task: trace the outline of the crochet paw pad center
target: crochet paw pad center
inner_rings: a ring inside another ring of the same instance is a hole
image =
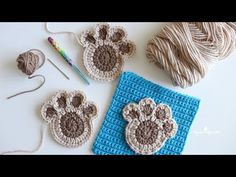
[[[127,32],[122,27],[117,27],[111,28],[109,24],[105,23],[101,23],[96,26],[94,31],[84,31],[80,38],[82,44],[85,49],[83,57],[83,62],[86,69],[90,77],[95,80],[104,81],[111,81],[117,78],[120,74],[123,68],[124,62],[124,57],[130,57],[134,54],[135,48],[134,43],[126,39],[127,37]]]
[[[145,98],[141,100],[140,99],[139,104],[133,103],[128,103],[123,110],[123,118],[129,122],[126,128],[126,140],[129,145],[136,153],[143,154],[152,154],[159,150],[165,143],[166,140],[175,136],[178,126],[174,119],[172,119],[172,112],[169,106],[165,104],[157,104],[150,98]]]
[[[74,91],[69,93],[65,91],[59,91],[49,100],[42,105],[41,112],[42,118],[49,124],[51,132],[55,140],[62,145],[69,147],[77,147],[85,143],[89,138],[91,134],[92,128],[92,122],[91,124],[92,119],[96,117],[98,112],[97,107],[95,103],[86,101],[86,95],[80,91]]]

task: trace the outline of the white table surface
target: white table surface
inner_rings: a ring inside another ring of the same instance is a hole
[[[117,84],[117,80],[110,83],[100,83],[90,79],[91,85],[87,86],[71,69],[50,46],[47,41],[47,36],[52,36],[85,73],[81,59],[83,52],[83,48],[77,44],[72,36],[68,35],[51,35],[46,32],[44,23],[0,23],[0,153],[7,150],[24,149],[34,149],[39,141],[40,129],[42,122],[40,114],[40,108],[41,104],[57,91],[64,89],[70,91],[78,89],[86,93],[88,99],[96,102],[99,107],[99,116],[93,122],[94,131],[88,142],[79,148],[69,149],[58,144],[52,137],[47,129],[45,135],[43,145],[35,154],[92,154],[91,148],[107,111]],[[236,71],[236,52],[234,52],[226,59],[216,65],[198,84],[186,89],[174,87],[166,73],[149,63],[145,55],[146,44],[160,29],[166,23],[111,23],[114,25],[119,25],[125,27],[128,32],[128,38],[134,41],[137,46],[137,51],[132,60],[127,60],[125,64],[124,70],[134,72],[154,82],[174,90],[201,98],[201,103],[200,108],[191,127],[183,153],[184,154],[236,154],[236,79],[235,75]],[[71,79],[67,80],[48,62],[35,73],[46,75],[46,82],[43,87],[35,92],[22,95],[7,101],[6,97],[23,90],[32,88],[40,83],[38,80],[28,80],[26,75],[17,69],[15,60],[19,54],[24,52],[32,48],[36,48],[40,49],[64,71]],[[92,28],[95,23],[50,23],[49,25],[52,30],[67,30],[72,31],[78,34],[83,30]]]

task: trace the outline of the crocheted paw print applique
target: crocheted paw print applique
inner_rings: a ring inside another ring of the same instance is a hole
[[[91,134],[92,128],[92,119],[96,117],[98,112],[97,107],[95,103],[86,101],[86,97],[83,93],[79,91],[75,91],[68,93],[65,91],[60,91],[48,101],[44,103],[41,109],[41,114],[43,119],[49,124],[51,132],[55,140],[59,143],[67,147],[77,147],[81,145],[87,141]]]
[[[86,69],[90,77],[95,80],[104,81],[110,81],[114,80],[119,76],[123,69],[124,61],[124,57],[131,57],[135,51],[135,47],[134,43],[126,39],[127,34],[124,28],[118,27],[111,28],[108,24],[104,23],[99,24],[95,27],[95,31],[87,31],[83,32],[80,39],[82,44],[85,49],[83,57],[83,62]]]
[[[157,104],[150,98],[145,98],[140,100],[139,104],[133,103],[127,104],[123,110],[123,115],[124,119],[128,121],[128,124],[126,128],[126,140],[131,149],[140,154],[146,155],[153,154],[159,150],[165,143],[167,139],[174,137],[177,131],[178,126],[174,119],[172,119],[172,113],[171,109],[168,105],[164,104]]]

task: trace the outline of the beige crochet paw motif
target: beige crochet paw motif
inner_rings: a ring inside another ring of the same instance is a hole
[[[128,121],[128,126],[127,124],[125,135],[126,133],[126,140],[128,144],[132,150],[139,154],[145,154],[143,155],[153,154],[159,150],[165,143],[167,139],[174,137],[177,131],[178,127],[176,121],[172,117],[172,113],[171,109],[168,105],[164,104],[157,104],[150,98],[143,98],[138,104],[134,103],[131,103],[125,106],[123,110],[123,115],[124,119]]]
[[[85,49],[84,53],[83,58],[84,65],[90,77],[96,80],[103,81],[111,81],[117,78],[121,72],[123,68],[124,62],[124,57],[130,57],[135,51],[135,46],[133,42],[127,40],[127,35],[126,30],[120,27],[116,27],[112,28],[106,23],[102,23],[97,25],[94,31],[87,31],[83,32],[80,39],[82,44]]]
[[[60,91],[48,101],[44,103],[41,109],[41,114],[43,119],[49,124],[51,132],[55,140],[59,143],[67,147],[77,147],[81,145],[87,141],[91,134],[92,129],[92,125],[91,123],[92,119],[96,117],[98,112],[95,103],[86,101],[86,97],[81,91],[76,91],[68,93],[65,91]]]

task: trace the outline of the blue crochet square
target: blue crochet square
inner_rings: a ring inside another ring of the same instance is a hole
[[[122,111],[125,106],[129,103],[134,102],[138,103],[142,99],[146,97],[150,97],[157,103],[161,103],[168,104],[171,108],[173,113],[173,117],[176,121],[178,125],[178,130],[174,138],[169,139],[165,144],[156,154],[165,155],[179,155],[183,150],[190,127],[199,107],[200,101],[199,99],[176,92],[163,87],[149,81],[133,73],[129,72],[124,72],[121,76],[116,90],[114,94],[112,102],[106,115],[104,121],[100,130],[98,134],[92,149],[95,154],[104,155],[132,155],[136,154],[128,145],[125,139],[125,128],[128,122],[122,118]]]

